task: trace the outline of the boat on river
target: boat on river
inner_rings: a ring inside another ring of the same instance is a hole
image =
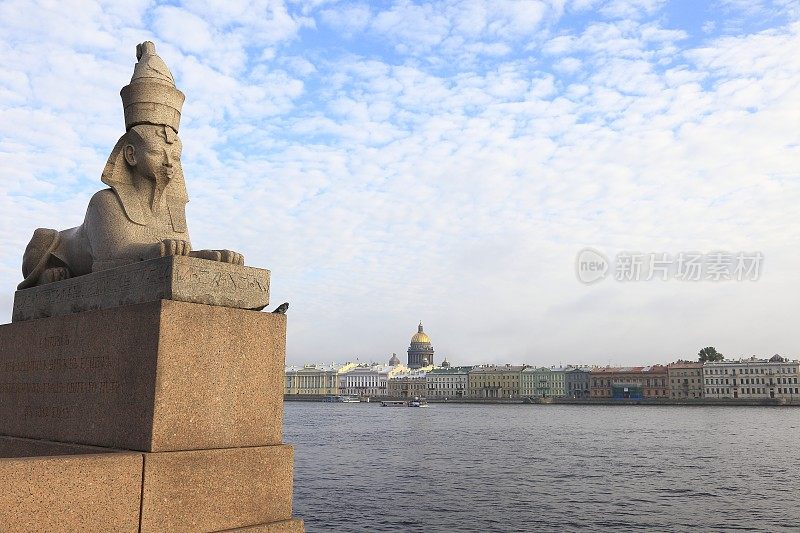
[[[419,397],[415,397],[410,401],[408,402],[408,406],[411,407],[415,407],[426,408],[428,407],[428,403],[426,399],[424,398]]]
[[[404,401],[400,400],[385,400],[381,401],[381,406],[384,407],[406,407],[407,405],[408,404]]]
[[[330,403],[360,403],[360,400],[358,396],[350,395],[328,395],[323,398],[323,402]]]

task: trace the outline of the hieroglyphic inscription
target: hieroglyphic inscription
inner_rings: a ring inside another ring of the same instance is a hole
[[[59,335],[43,336],[38,338],[37,344],[39,349],[44,349],[44,350],[56,348],[63,348],[70,345],[71,335],[61,334]]]
[[[196,263],[176,264],[174,278],[177,282],[190,282],[195,285],[215,287],[224,290],[247,290],[265,293],[269,291],[269,281],[264,271],[255,269],[238,267],[231,267],[224,264],[205,261],[201,264]]]
[[[16,292],[12,320],[16,322],[27,320],[162,300],[171,300],[246,309],[261,309],[269,303],[269,270],[260,269],[182,256],[173,256],[154,259],[31,288]]]
[[[54,304],[63,305],[79,301],[87,302],[86,307],[91,307],[90,303],[93,299],[126,294],[132,291],[148,294],[148,289],[163,291],[170,279],[171,264],[167,261],[149,261],[91,274],[91,282],[87,284],[85,276],[45,285],[28,290],[18,291],[15,295],[15,311],[43,308]]]

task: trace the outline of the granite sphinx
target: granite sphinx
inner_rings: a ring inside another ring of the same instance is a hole
[[[92,195],[83,224],[63,231],[38,228],[25,252],[22,269],[26,279],[15,293],[12,323],[0,325],[0,477],[6,485],[0,493],[0,533],[99,531],[154,533],[235,532],[304,533],[303,521],[292,516],[293,448],[283,442],[283,391],[288,303],[271,313],[260,312],[269,302],[270,270],[243,265],[242,254],[227,250],[192,250],[184,212],[188,198],[180,161],[179,121],[184,97],[151,42],[137,46],[137,62],[131,83],[122,89],[126,130],[113,149],[101,177],[107,188]]]
[[[24,279],[17,288],[23,289],[164,256],[189,256],[238,265],[244,265],[244,257],[239,253],[228,250],[192,250],[185,212],[188,197],[180,160],[182,145],[178,135],[182,107],[185,97],[176,87],[172,74],[162,59],[156,54],[155,45],[148,41],[137,46],[136,53],[137,60],[131,82],[121,90],[126,131],[113,148],[103,171],[101,181],[109,187],[94,194],[89,203],[84,221],[80,226],[60,231],[46,228],[36,229],[24,253],[22,267]]]

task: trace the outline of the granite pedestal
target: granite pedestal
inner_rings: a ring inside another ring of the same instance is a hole
[[[282,398],[286,316],[165,300],[8,324],[0,326],[0,434],[143,451],[162,451],[280,444],[282,436]]]
[[[303,532],[303,521],[291,518],[293,448],[282,443],[282,401],[286,316],[202,303],[157,299],[93,310],[55,313],[45,318],[22,320],[0,326],[0,477],[10,487],[0,493],[0,531],[90,531],[195,532],[246,531],[254,533]],[[228,286],[225,301],[241,301],[234,286]],[[174,269],[186,266],[180,261],[169,263],[167,279],[174,279]],[[235,274],[247,277],[243,267],[227,265]],[[91,273],[80,280],[85,288],[93,283]],[[182,258],[202,266],[204,260]],[[35,305],[28,309],[35,315],[41,314]]]

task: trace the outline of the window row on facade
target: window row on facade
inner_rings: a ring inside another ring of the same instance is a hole
[[[350,363],[342,365],[307,365],[303,367],[287,367],[285,375],[285,394],[320,395],[341,394],[382,397],[424,396],[430,398],[516,399],[557,397],[619,399],[675,398],[794,398],[800,388],[800,363],[775,356],[770,359],[747,359],[709,363],[681,361],[667,365],[656,365],[641,367],[596,367],[576,366],[554,367],[533,367],[525,365],[500,365],[425,367],[412,369],[393,360],[390,365],[370,365]]]

